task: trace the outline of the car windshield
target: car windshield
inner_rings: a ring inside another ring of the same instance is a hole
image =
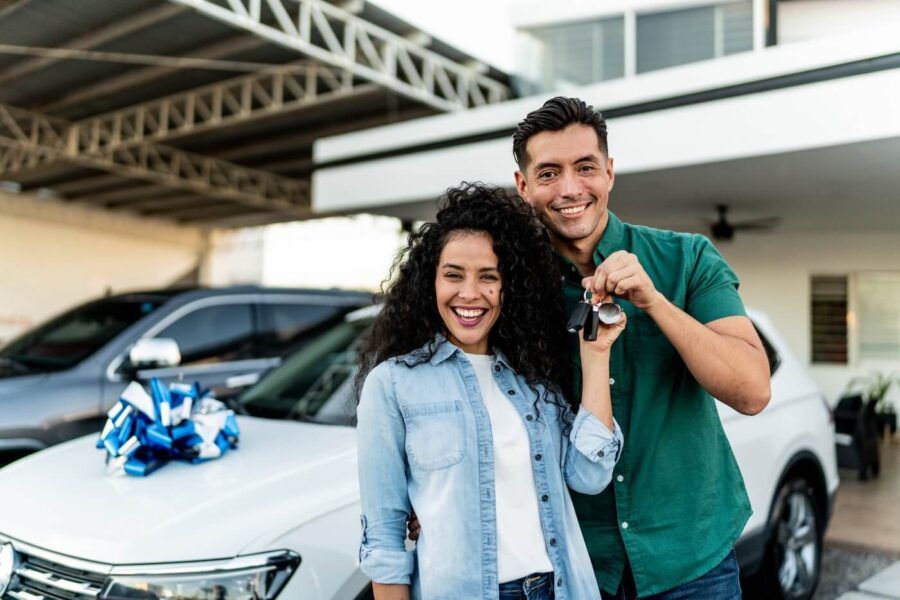
[[[13,371],[17,374],[45,372],[68,369],[89,357],[120,333],[138,320],[151,313],[168,300],[169,296],[161,295],[136,295],[105,299],[82,305],[57,317],[13,340],[0,350],[0,369]]]
[[[357,369],[357,353],[362,334],[369,326],[371,319],[358,317],[359,311],[349,315],[340,323],[309,340],[305,345],[238,398],[243,410],[253,416],[280,419],[292,419],[330,424],[355,425],[356,402],[353,390],[353,378]]]

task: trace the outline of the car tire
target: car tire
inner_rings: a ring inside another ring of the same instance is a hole
[[[778,600],[808,600],[812,598],[819,581],[823,544],[824,520],[813,485],[802,475],[792,475],[782,482],[775,496],[769,521],[769,533],[762,563],[758,572],[749,581],[747,598],[754,598]]]

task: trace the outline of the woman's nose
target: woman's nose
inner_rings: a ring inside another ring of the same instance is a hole
[[[462,284],[458,292],[459,297],[465,299],[475,299],[480,295],[480,291],[478,287],[477,282],[472,279],[466,279]]]

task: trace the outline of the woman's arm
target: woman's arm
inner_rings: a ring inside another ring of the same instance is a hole
[[[376,592],[376,598],[407,598],[414,562],[413,553],[405,548],[407,516],[411,513],[406,475],[405,425],[394,394],[389,363],[381,363],[369,374],[362,389],[357,413],[358,461],[361,509],[362,535],[359,557],[361,570],[374,582],[393,585],[379,586],[375,589],[387,589],[389,595],[381,596]],[[407,596],[390,595],[396,588],[407,589]]]
[[[410,600],[409,585],[385,584],[373,583],[374,600]]]
[[[609,379],[609,363],[611,346],[625,327],[626,319],[624,313],[619,323],[609,326],[601,325],[595,342],[580,341],[580,352],[582,372],[582,393],[581,404],[571,428],[570,439],[565,458],[564,474],[568,486],[581,493],[596,494],[606,488],[610,481],[624,442],[622,434],[613,417]]]

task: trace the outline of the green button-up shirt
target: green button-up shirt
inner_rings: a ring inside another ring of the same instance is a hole
[[[611,349],[610,378],[613,412],[624,434],[625,446],[609,487],[597,497],[571,493],[601,590],[616,592],[629,560],[640,597],[665,591],[697,578],[712,569],[729,553],[752,512],[741,475],[717,413],[714,399],[698,384],[670,342],[649,315],[624,300],[617,300],[628,316],[628,326]],[[623,223],[610,212],[609,220],[593,259],[598,265],[614,251],[623,250],[635,254],[656,288],[671,302],[702,323],[746,313],[737,291],[739,280],[707,238],[700,235],[671,232]],[[571,262],[563,261],[564,289],[568,311],[582,298],[581,275]]]

